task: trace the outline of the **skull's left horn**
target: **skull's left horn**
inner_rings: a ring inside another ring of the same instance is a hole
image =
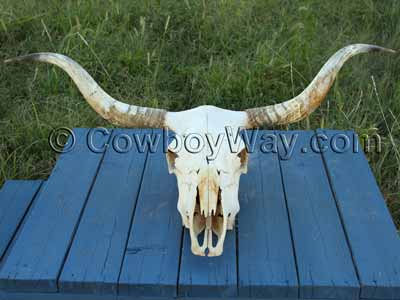
[[[76,62],[68,57],[57,53],[36,53],[9,59],[4,61],[5,63],[18,62],[25,62],[29,61],[50,63],[59,67],[65,71],[72,79],[84,97],[93,109],[105,119],[117,125],[127,127],[140,127],[159,128],[165,126],[165,118],[167,111],[162,109],[150,108],[131,105],[118,101],[106,93],[94,80],[86,71],[85,69]]]
[[[273,105],[249,109],[246,110],[247,116],[247,128],[253,128],[261,126],[268,126],[293,123],[306,117],[318,107],[324,99],[334,81],[337,74],[345,62],[351,57],[360,53],[373,52],[385,52],[396,53],[396,51],[378,46],[365,44],[354,44],[345,47],[336,52],[325,64],[313,80],[301,94],[287,101]]]

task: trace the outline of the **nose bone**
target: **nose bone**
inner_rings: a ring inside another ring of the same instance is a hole
[[[198,187],[201,214],[205,217],[215,215],[217,207],[219,186],[218,181],[219,180],[217,171],[212,168],[207,168],[204,170],[200,171],[199,176],[200,179]]]

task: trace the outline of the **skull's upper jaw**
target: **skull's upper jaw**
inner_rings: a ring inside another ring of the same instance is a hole
[[[189,228],[191,240],[191,249],[193,254],[203,256],[218,256],[222,254],[223,250],[223,246],[226,234],[227,226],[228,216],[223,214],[223,210],[220,189],[216,194],[215,208],[204,209],[204,205],[201,205],[201,192],[198,193],[196,200],[195,208],[193,214],[189,218]]]

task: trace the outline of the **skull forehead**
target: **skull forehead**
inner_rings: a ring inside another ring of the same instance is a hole
[[[202,146],[194,150],[188,149],[185,145],[177,150],[174,143],[169,144],[169,149],[177,153],[176,168],[186,168],[187,171],[203,168],[214,168],[218,170],[228,170],[236,167],[240,164],[240,160],[236,155],[246,147],[240,137],[235,141],[240,142],[238,145],[232,143],[236,138],[239,128],[243,127],[246,121],[246,116],[241,112],[226,110],[212,106],[201,106],[190,110],[176,113],[173,117],[173,121],[170,127],[177,134],[189,145],[196,147],[200,139]],[[229,143],[227,135],[227,128],[231,131],[233,135]]]
[[[185,134],[196,132],[200,134],[210,133],[211,134],[217,134],[223,132],[227,126],[234,128],[242,127],[246,125],[247,119],[247,115],[243,112],[227,110],[212,106],[205,105],[207,106],[201,106],[188,110],[180,112],[171,113],[167,116],[170,129],[180,134]]]

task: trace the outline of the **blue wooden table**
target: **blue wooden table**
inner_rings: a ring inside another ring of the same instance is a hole
[[[357,142],[352,131],[314,131],[258,132],[256,145],[264,144],[263,134],[274,134],[287,137],[287,141],[296,136],[296,141],[289,158],[281,138],[277,139],[278,153],[255,147],[250,155],[248,174],[242,176],[240,186],[240,210],[235,231],[228,232],[223,255],[215,258],[199,257],[191,254],[188,230],[183,230],[177,208],[178,194],[175,177],[168,174],[162,142],[156,151],[117,151],[113,146],[104,151],[94,151],[87,146],[88,129],[75,129],[75,147],[69,152],[61,154],[49,178],[45,181],[6,181],[0,193],[0,299],[73,299],[203,298],[336,299],[400,299],[400,239],[364,154],[355,150]],[[114,129],[111,135],[98,135],[105,143],[122,134],[160,134],[158,130],[136,130]],[[310,151],[310,141],[316,132],[325,135],[327,148],[322,151]],[[345,152],[340,142],[346,135],[351,144]],[[333,140],[340,141],[336,148],[328,143]]]

